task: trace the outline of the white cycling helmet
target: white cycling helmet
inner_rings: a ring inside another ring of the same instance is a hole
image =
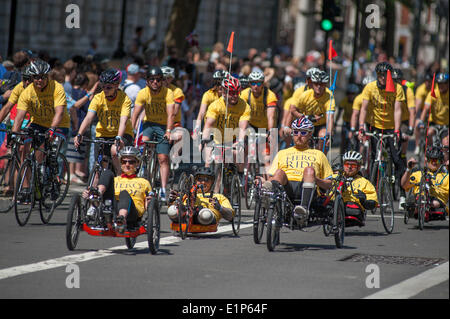
[[[250,73],[248,77],[249,82],[264,82],[265,77],[263,72],[258,71],[254,71]]]
[[[120,150],[119,155],[119,159],[121,159],[123,157],[134,157],[137,161],[139,165],[141,161],[141,155],[140,150],[135,147],[131,146],[126,146]]]
[[[364,77],[362,81],[362,85],[364,86],[376,80],[377,79],[373,76],[371,75],[367,75],[369,76]]]
[[[175,69],[171,67],[165,66],[163,67],[161,67],[162,72],[165,78],[169,77],[174,78],[175,76]]]
[[[362,156],[359,152],[353,151],[347,151],[343,156],[343,162],[348,161],[355,161],[360,164],[362,164],[363,160]]]
[[[329,77],[327,73],[319,70],[318,72],[315,72],[311,74],[311,81],[314,83],[328,83],[329,81]]]
[[[307,78],[311,78],[312,74],[320,72],[320,69],[319,69],[315,67],[311,67],[313,68],[309,68],[306,72],[306,76]]]

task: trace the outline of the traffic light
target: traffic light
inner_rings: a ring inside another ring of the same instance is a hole
[[[329,32],[335,30],[342,30],[343,26],[343,21],[337,21],[336,17],[340,17],[341,13],[340,7],[336,4],[335,0],[322,0],[322,14],[321,19],[320,26],[323,31]]]

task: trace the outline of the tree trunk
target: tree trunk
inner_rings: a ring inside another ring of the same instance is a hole
[[[184,56],[188,48],[188,44],[185,38],[193,31],[196,25],[199,7],[201,0],[174,0],[171,13],[169,18],[169,22],[165,38],[165,49],[172,47],[176,48],[178,56]]]

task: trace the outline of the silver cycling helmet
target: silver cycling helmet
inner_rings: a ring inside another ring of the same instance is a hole
[[[263,72],[258,71],[254,71],[249,74],[248,79],[250,83],[253,82],[264,82],[265,77]]]
[[[360,164],[362,164],[363,160],[362,156],[359,152],[353,151],[347,151],[343,156],[343,162],[348,161],[355,161]]]
[[[140,150],[135,147],[131,146],[126,146],[120,150],[119,155],[119,159],[121,159],[123,157],[134,157],[137,161],[139,165],[141,161],[141,154]]]
[[[320,71],[318,72],[314,72],[311,76],[311,81],[314,83],[325,83],[325,84],[329,82],[329,78],[328,74],[324,71]]]
[[[169,77],[174,78],[175,76],[175,69],[171,67],[165,66],[163,67],[161,67],[162,72],[165,78]]]

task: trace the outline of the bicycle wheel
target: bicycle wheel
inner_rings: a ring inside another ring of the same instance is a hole
[[[281,211],[277,202],[269,208],[267,215],[267,231],[266,236],[267,240],[266,244],[269,251],[274,251],[275,247],[279,244],[280,239],[281,219]]]
[[[245,173],[245,183],[243,188],[244,192],[243,193],[245,201],[246,207],[248,209],[250,209],[252,204],[253,204],[255,195],[255,187],[254,183],[256,175],[256,164],[254,163],[249,163],[247,169]]]
[[[60,153],[59,152],[57,160],[58,162],[58,167],[57,172],[55,175],[56,178],[53,181],[53,191],[56,191],[58,194],[58,198],[56,202],[56,207],[60,205],[64,200],[67,195],[70,185],[70,171],[69,164],[64,154]]]
[[[149,249],[150,253],[154,255],[158,252],[159,248],[160,238],[160,216],[159,207],[155,196],[151,200],[147,208],[147,237]]]
[[[184,240],[187,236],[187,234],[190,222],[189,210],[190,202],[190,191],[194,181],[193,175],[189,175],[184,178],[180,183],[179,187],[180,191],[178,207],[178,217],[179,231],[180,237]],[[186,200],[186,204],[180,201],[185,198]]]
[[[233,232],[235,236],[238,236],[240,230],[241,216],[241,190],[239,176],[238,174],[234,175],[231,181],[231,194],[230,192],[231,204],[232,206],[234,211],[234,215],[232,221],[232,226]]]
[[[392,196],[391,184],[386,177],[385,177],[380,180],[378,191],[378,195],[380,198],[380,213],[383,225],[385,229],[388,234],[392,233],[394,226],[394,202]]]
[[[1,172],[0,179],[0,186],[3,190],[5,199],[0,207],[0,213],[5,213],[9,211],[14,205],[14,191],[15,181],[18,174],[20,167],[18,158],[9,154],[0,157],[0,161],[1,167],[3,167],[0,171]]]
[[[422,188],[419,196],[417,205],[418,227],[421,230],[425,229],[424,228],[425,220],[425,216],[428,209],[427,200],[427,195],[426,193]]]
[[[341,195],[337,195],[333,205],[333,229],[336,247],[338,248],[342,248],[344,244],[345,230],[345,207],[344,202]]]
[[[36,191],[35,182],[35,167],[30,160],[25,160],[21,167],[19,171],[19,175],[18,183],[16,183],[14,194],[14,208],[16,220],[20,226],[25,226],[29,219],[31,215],[32,210],[35,204],[35,189]]]
[[[84,215],[82,211],[83,207],[81,204],[81,198],[79,194],[77,194],[72,197],[67,216],[66,231],[66,242],[67,248],[71,251],[75,249],[77,244],[83,220]]]
[[[254,241],[256,244],[260,244],[264,231],[264,227],[266,223],[267,215],[267,208],[262,205],[260,201],[257,201],[255,207],[253,219],[253,235]]]

